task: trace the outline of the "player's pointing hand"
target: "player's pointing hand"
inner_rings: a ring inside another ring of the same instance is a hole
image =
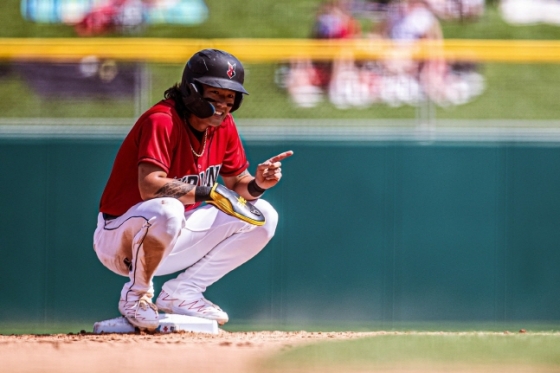
[[[263,189],[268,189],[272,187],[277,184],[280,180],[282,176],[281,161],[293,155],[293,151],[289,150],[281,153],[263,162],[258,165],[256,171],[255,180],[258,186]]]

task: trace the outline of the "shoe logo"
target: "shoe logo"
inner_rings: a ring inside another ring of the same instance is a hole
[[[167,301],[172,302],[177,300],[179,300],[175,298],[171,298],[169,294],[165,292],[162,291],[159,297],[158,296],[158,300],[161,299],[163,301]]]
[[[194,301],[189,303],[180,302],[182,303],[178,306],[180,307],[184,307],[190,310],[193,310],[201,313],[205,313],[207,312],[207,308],[203,301],[201,304],[202,305],[196,306],[199,300]]]

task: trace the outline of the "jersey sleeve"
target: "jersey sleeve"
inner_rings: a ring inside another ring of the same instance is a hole
[[[170,115],[163,113],[155,113],[146,117],[139,133],[138,142],[138,165],[142,162],[148,162],[160,167],[167,173],[169,173],[172,154],[174,150],[175,144],[173,133],[173,123]]]
[[[223,176],[229,177],[238,175],[247,169],[249,165],[242,142],[232,117],[230,116],[227,131],[228,138],[226,150],[220,173]]]

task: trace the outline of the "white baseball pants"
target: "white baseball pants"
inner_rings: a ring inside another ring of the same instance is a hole
[[[269,203],[261,199],[252,202],[266,217],[265,225],[258,227],[223,213],[213,206],[206,205],[185,213],[183,204],[175,198],[157,198],[138,203],[121,216],[112,220],[105,220],[102,214],[98,214],[98,223],[94,235],[94,249],[102,264],[117,274],[128,276],[130,280],[124,286],[121,293],[121,299],[133,301],[145,294],[154,295],[153,277],[182,271],[177,277],[163,284],[162,290],[179,299],[187,299],[200,295],[209,286],[260,252],[274,235],[278,220],[278,214]]]

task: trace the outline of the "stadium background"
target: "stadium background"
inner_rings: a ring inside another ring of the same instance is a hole
[[[108,39],[78,38],[72,26],[34,22],[23,19],[19,1],[11,0],[0,5],[2,17],[0,47],[0,157],[3,167],[2,178],[0,239],[3,306],[0,315],[1,332],[50,332],[73,324],[86,329],[95,321],[115,316],[118,293],[124,279],[111,274],[98,263],[91,246],[98,200],[118,146],[135,118],[179,78],[184,62],[199,47],[229,45],[246,65],[249,95],[236,115],[252,164],[278,151],[291,148],[297,155],[286,163],[282,186],[267,194],[283,216],[277,235],[263,253],[210,288],[207,295],[231,314],[230,328],[283,327],[397,328],[407,325],[470,325],[500,328],[509,323],[557,329],[560,313],[558,291],[560,254],[557,248],[560,198],[558,92],[560,73],[557,50],[558,26],[544,24],[513,26],[503,21],[496,1],[488,3],[483,15],[474,20],[442,20],[446,45],[457,44],[477,73],[477,94],[463,101],[447,102],[392,100],[356,105],[336,105],[325,96],[313,107],[297,106],[282,84],[285,70],[299,39],[308,37],[318,1],[248,1],[241,6],[234,2],[206,1],[209,17],[197,25],[150,24],[131,33],[103,35]],[[193,43],[192,49],[146,47],[152,38],[166,38],[172,45]],[[75,60],[59,59],[81,47],[94,45]],[[153,58],[123,58],[124,46],[135,45],[133,53]],[[113,42],[121,52],[107,56],[106,51]],[[258,55],[263,50],[272,51],[274,58]],[[262,40],[260,48],[242,46]],[[288,39],[283,49],[274,43]]]

